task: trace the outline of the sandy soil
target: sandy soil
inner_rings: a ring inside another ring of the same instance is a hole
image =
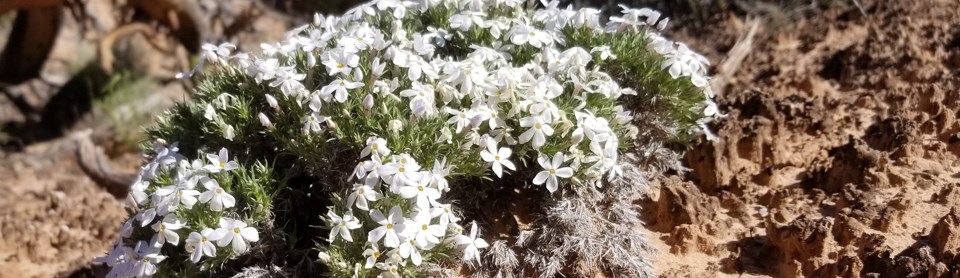
[[[79,166],[76,159],[76,138],[65,137],[54,141],[32,145],[22,152],[4,155],[0,152],[0,271],[0,277],[51,277],[69,274],[81,267],[88,265],[93,257],[102,255],[118,234],[118,227],[127,216],[120,201],[90,179]],[[129,166],[135,168],[138,162],[136,155],[119,159]]]
[[[953,1],[864,1],[864,14],[855,8],[830,11],[799,21],[793,26],[777,30],[759,28],[753,48],[716,100],[730,116],[715,127],[721,141],[701,143],[686,154],[686,162],[691,172],[660,180],[643,203],[647,226],[661,251],[655,267],[664,277],[764,276],[787,277],[861,277],[960,276],[960,123],[956,120],[960,114],[960,31],[960,3]],[[749,27],[745,19],[727,14],[709,28],[683,28],[676,34],[719,61]]]

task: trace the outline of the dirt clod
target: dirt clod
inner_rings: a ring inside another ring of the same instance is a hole
[[[804,15],[788,28],[775,29],[763,23],[754,38],[753,51],[744,58],[737,72],[726,77],[716,101],[728,117],[714,125],[719,142],[702,142],[687,153],[686,164],[692,171],[678,175],[679,181],[664,183],[659,195],[656,218],[646,220],[651,233],[659,233],[663,251],[655,267],[667,276],[882,277],[953,277],[960,275],[957,208],[960,203],[960,81],[957,77],[958,40],[960,1],[861,1],[865,17],[855,6],[839,7]],[[741,15],[721,13],[708,24],[683,26],[673,33],[717,62],[747,27]],[[706,268],[704,262],[722,267]]]

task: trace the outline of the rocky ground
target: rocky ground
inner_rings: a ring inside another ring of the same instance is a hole
[[[715,126],[720,141],[699,143],[687,153],[686,162],[691,171],[660,180],[642,204],[649,228],[662,251],[655,268],[665,277],[691,276],[860,277],[955,277],[960,275],[960,126],[960,78],[957,74],[960,67],[960,2],[931,0],[923,1],[865,1],[861,10],[853,6],[804,17],[791,26],[774,30],[761,23],[749,43],[750,22],[739,16],[720,15],[712,26],[683,28],[676,32],[695,48],[709,53],[713,61],[725,61],[717,67],[718,75],[728,75],[716,101],[729,116]],[[744,51],[738,40],[750,45],[742,62],[732,73],[727,62]]]
[[[797,17],[795,22],[779,25],[731,12],[719,12],[708,21],[680,23],[673,34],[715,60],[719,85],[717,101],[728,117],[713,126],[721,140],[693,145],[685,156],[689,172],[672,174],[654,182],[648,194],[640,201],[650,238],[659,249],[655,269],[665,277],[769,276],[778,277],[857,277],[960,276],[960,106],[960,5],[957,1],[923,0],[919,1],[859,1],[863,9],[852,5]],[[120,201],[103,186],[103,178],[80,166],[78,156],[90,136],[75,126],[65,136],[0,153],[0,271],[0,277],[43,277],[94,274],[87,268],[89,260],[105,251],[126,214]],[[118,172],[134,171],[140,160],[133,154],[115,153],[107,150]],[[272,25],[254,24],[255,29]]]

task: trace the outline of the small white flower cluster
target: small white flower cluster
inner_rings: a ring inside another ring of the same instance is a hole
[[[121,235],[107,255],[96,259],[112,268],[106,277],[149,277],[157,272],[157,264],[170,256],[161,254],[161,249],[166,244],[179,247],[181,235],[188,235],[185,246],[185,252],[189,253],[189,260],[196,264],[204,256],[212,257],[217,255],[216,246],[224,247],[230,244],[235,255],[247,251],[249,242],[259,241],[259,231],[240,220],[224,217],[219,218],[219,228],[201,228],[196,224],[184,219],[179,213],[185,210],[205,209],[220,215],[236,206],[236,199],[225,190],[211,175],[236,169],[240,166],[229,158],[226,148],[220,150],[219,154],[207,154],[208,164],[199,159],[190,161],[179,154],[177,144],[167,146],[156,144],[155,155],[150,162],[143,166],[128,195],[128,205],[139,211],[121,226]],[[203,185],[204,192],[197,190],[198,183]],[[142,239],[134,238],[136,229]],[[204,208],[196,206],[198,202],[207,206]],[[144,236],[145,231],[153,236]]]
[[[262,45],[263,55],[256,56],[245,53],[228,56],[230,45],[206,46],[208,59],[232,66],[259,82],[278,88],[284,98],[310,108],[301,117],[302,132],[307,135],[324,131],[324,124],[334,125],[332,114],[341,112],[335,105],[357,101],[368,111],[376,113],[377,103],[405,101],[412,120],[448,115],[448,124],[438,142],[461,138],[471,141],[467,146],[478,146],[499,178],[504,168],[516,170],[512,163],[498,162],[496,151],[537,151],[533,157],[554,156],[549,164],[540,163],[547,172],[559,169],[571,169],[545,179],[533,179],[536,184],[546,183],[551,192],[558,189],[557,178],[575,178],[574,182],[598,185],[605,173],[611,180],[619,174],[617,153],[621,141],[615,127],[629,123],[633,115],[618,105],[613,113],[594,106],[598,101],[615,100],[625,94],[637,94],[633,89],[621,87],[615,79],[593,64],[618,57],[605,44],[591,49],[565,45],[564,28],[585,28],[597,33],[642,32],[651,40],[649,48],[665,57],[662,67],[675,78],[687,78],[705,92],[704,102],[709,103],[710,96],[706,73],[706,59],[683,45],[663,38],[654,27],[662,29],[668,21],[652,10],[623,8],[624,17],[613,17],[605,27],[600,25],[597,9],[560,9],[557,1],[544,2],[546,8],[536,10],[532,17],[520,6],[521,1],[487,1],[433,0],[418,3],[394,0],[379,0],[360,6],[339,17],[316,16],[314,24],[290,31],[282,42]],[[423,30],[411,31],[408,27],[414,8],[421,13],[436,8],[454,9],[448,26],[429,26]],[[441,50],[456,41],[470,42],[465,57],[446,56]],[[313,70],[322,70],[329,78],[312,91]],[[470,34],[488,32],[492,41],[483,43],[469,41]],[[257,117],[264,127],[271,129],[274,125],[267,113],[260,112]],[[532,58],[526,63],[514,59],[521,51],[532,51]],[[274,95],[264,97],[275,111],[279,105]],[[300,59],[305,59],[306,70],[298,70]],[[390,120],[390,126],[400,128],[400,121]],[[547,145],[554,153],[539,153]],[[375,22],[392,22],[378,28]]]
[[[697,122],[704,130],[706,119],[716,114],[706,72],[707,60],[682,44],[668,40],[659,34],[669,21],[654,10],[623,7],[622,17],[613,17],[603,26],[597,8],[559,8],[559,1],[542,0],[543,8],[529,11],[520,0],[424,0],[416,2],[396,0],[376,0],[350,10],[340,17],[316,15],[313,24],[290,30],[281,42],[261,45],[262,54],[232,53],[232,44],[204,45],[204,58],[232,75],[247,79],[237,97],[254,103],[248,106],[271,139],[297,146],[297,151],[311,151],[322,142],[338,140],[359,148],[364,159],[351,175],[359,180],[343,204],[325,215],[331,229],[330,245],[354,243],[354,229],[366,231],[366,264],[356,266],[357,271],[381,268],[380,276],[392,276],[409,263],[418,266],[424,261],[421,252],[429,252],[449,241],[461,247],[464,261],[480,260],[479,250],[487,244],[476,236],[476,229],[465,237],[449,205],[438,203],[442,193],[450,189],[446,178],[454,166],[468,176],[496,175],[499,179],[535,159],[539,167],[531,182],[553,193],[561,189],[562,182],[597,187],[620,176],[619,155],[621,143],[637,133],[632,114],[617,103],[623,95],[637,95],[637,90],[620,84],[669,83],[664,90],[645,95],[692,91],[697,100],[702,90],[704,111],[691,111],[704,117]],[[216,111],[223,110],[234,97],[225,91],[206,105],[207,119],[219,125],[225,139],[234,139],[234,125],[246,133],[250,124],[224,121]],[[194,244],[196,259],[214,251],[212,244]],[[422,169],[411,154],[426,153],[418,159],[435,162],[430,170]],[[199,232],[196,238],[204,242],[218,238],[216,231]],[[210,204],[211,209],[226,207],[229,202],[225,199]],[[615,73],[610,65],[626,65],[627,69]],[[388,148],[387,139],[398,146],[396,155]],[[656,81],[642,80],[653,70]],[[633,46],[645,42],[647,49]],[[337,261],[337,254],[324,254]],[[305,156],[306,163],[317,163]]]
[[[364,228],[361,218],[370,220],[366,227],[371,229],[361,229],[366,235],[366,240],[363,244],[365,260],[362,269],[380,269],[380,277],[399,277],[398,270],[411,263],[416,267],[423,263],[422,252],[430,250],[441,244],[453,244],[460,247],[464,261],[480,261],[479,249],[489,246],[482,238],[477,238],[477,224],[472,224],[470,236],[463,235],[463,227],[457,223],[460,219],[455,213],[451,205],[438,202],[443,192],[449,191],[447,177],[451,168],[445,160],[435,161],[431,169],[425,169],[408,154],[393,154],[383,138],[371,137],[361,155],[370,159],[358,163],[350,178],[358,180],[342,205],[336,208],[344,212],[341,216],[330,209],[324,219],[330,224],[330,234],[328,240],[331,244],[349,244],[355,242],[352,230]],[[354,213],[354,208],[361,210],[364,215],[358,216]],[[400,205],[389,205],[395,200],[402,200]],[[386,215],[378,208],[389,209]],[[320,256],[329,256],[325,252]]]

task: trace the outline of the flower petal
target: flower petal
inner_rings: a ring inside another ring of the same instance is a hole
[[[550,175],[548,171],[540,171],[535,177],[533,181],[534,184],[536,185],[540,185],[544,183]]]

